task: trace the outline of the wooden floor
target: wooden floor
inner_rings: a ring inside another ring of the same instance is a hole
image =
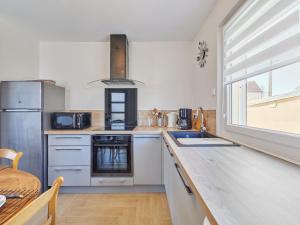
[[[59,195],[57,221],[57,225],[134,225],[171,225],[170,215],[166,195],[163,193],[120,193],[116,194],[63,194]]]

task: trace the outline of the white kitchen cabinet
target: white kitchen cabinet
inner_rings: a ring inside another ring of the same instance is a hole
[[[170,184],[173,178],[172,177],[171,169],[173,165],[173,154],[170,149],[169,146],[163,138],[162,150],[163,148],[163,181],[165,188],[168,200],[170,199],[168,197],[172,191],[172,188]]]
[[[169,192],[167,191],[169,187],[169,179],[170,181],[169,176],[168,161],[170,156],[167,147],[168,149],[168,144],[166,142],[164,138],[163,139],[162,147],[163,155],[163,183],[165,187],[166,192]]]
[[[166,142],[164,138],[163,140],[163,148],[162,146],[163,152],[163,180],[166,192],[169,208],[171,213],[172,221],[173,221],[176,219],[174,218],[176,214],[174,200],[175,199],[174,192],[174,186],[172,186],[173,181],[174,177],[173,165],[174,163],[172,150]]]
[[[173,225],[181,225],[185,224],[194,225],[202,225],[204,220],[205,216],[202,210],[195,197],[186,186],[187,181],[185,180],[183,175],[180,169],[180,167],[179,166],[177,171],[175,164],[173,167],[174,176],[173,177],[172,184],[170,184],[174,187],[174,191],[173,191],[175,199],[174,200],[174,205],[176,213],[176,217],[174,222]]]
[[[48,185],[51,186],[54,180],[59,176],[63,176],[65,181],[61,186],[90,186],[91,174],[91,135],[48,135]]]
[[[69,146],[63,145],[65,146],[49,146],[48,149],[48,166],[71,166],[75,165],[80,166],[89,166],[91,163],[91,147],[89,146]]]
[[[57,166],[53,167],[49,167],[48,170],[48,185],[51,186],[56,178],[60,176],[64,177],[64,182],[61,186],[90,186],[90,166]]]
[[[168,201],[172,219],[172,225],[183,225],[187,224],[192,225],[202,225],[205,217],[203,211],[200,206],[196,200],[195,196],[189,191],[191,191],[188,186],[188,182],[183,173],[179,165],[177,164],[172,156],[173,154],[171,149],[165,141],[163,147],[164,164],[163,166],[164,182]]]
[[[72,146],[90,146],[91,144],[91,139],[90,135],[49,135],[48,138],[48,145],[53,146],[61,146],[65,145]]]
[[[162,160],[161,135],[135,135],[133,141],[133,153],[134,175],[134,185],[162,185]]]

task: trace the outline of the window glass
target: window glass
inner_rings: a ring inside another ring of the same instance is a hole
[[[112,112],[125,112],[125,103],[113,103],[112,102],[111,107]]]
[[[299,18],[300,12],[300,0],[268,0],[264,1],[252,0],[247,0],[231,17],[225,24],[223,28],[223,78],[224,96],[224,107],[226,115],[227,123],[237,125],[291,133],[296,134],[300,134],[300,22]]]
[[[247,79],[247,126],[286,132],[300,134],[300,63],[292,65],[272,71],[268,74],[264,74]]]

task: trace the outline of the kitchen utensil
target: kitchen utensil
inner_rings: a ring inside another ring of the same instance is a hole
[[[10,194],[6,195],[3,195],[7,198],[5,199],[18,199],[16,198],[20,199],[24,198],[24,195],[20,194]]]

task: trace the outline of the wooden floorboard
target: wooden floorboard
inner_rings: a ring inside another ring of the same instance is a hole
[[[137,225],[172,225],[166,195],[163,193],[121,193],[119,194],[63,194],[59,195],[57,218],[57,225]]]

